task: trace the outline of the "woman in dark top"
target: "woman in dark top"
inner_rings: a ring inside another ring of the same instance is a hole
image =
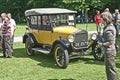
[[[106,69],[107,80],[118,80],[118,75],[117,74],[115,62],[116,50],[115,46],[116,32],[115,28],[112,22],[112,16],[110,12],[103,12],[102,15],[102,21],[105,27],[104,27],[103,31],[103,35],[104,43],[99,43],[99,47],[105,47],[105,59],[104,57],[105,61],[105,65]]]

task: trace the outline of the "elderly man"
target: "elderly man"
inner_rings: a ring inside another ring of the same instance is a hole
[[[120,30],[120,17],[119,10],[117,9],[115,9],[115,13],[113,15],[113,19],[114,25],[116,29],[116,36],[118,37]]]
[[[1,34],[2,34],[1,30],[2,26],[2,18],[0,17],[0,50],[2,50],[2,35]]]
[[[13,49],[14,36],[14,33],[16,29],[16,24],[14,19],[12,19],[11,14],[12,13],[8,13],[7,16],[9,18],[11,25],[11,43],[10,41],[11,45],[11,48]],[[14,50],[12,50],[12,51],[13,51]]]
[[[110,12],[109,9],[110,8],[107,8],[103,11],[106,12]]]

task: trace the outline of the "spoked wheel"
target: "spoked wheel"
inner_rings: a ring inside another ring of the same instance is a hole
[[[29,38],[26,38],[25,48],[26,50],[27,55],[31,55],[29,56],[34,55],[34,50],[33,52],[32,47],[30,43]]]
[[[57,66],[61,68],[66,68],[68,66],[69,62],[69,57],[67,49],[64,48],[61,44],[57,44],[55,47],[54,51],[54,55]]]
[[[98,47],[98,44],[94,44],[92,47],[92,50],[94,58],[99,61],[104,61],[104,54],[105,50],[104,47]]]

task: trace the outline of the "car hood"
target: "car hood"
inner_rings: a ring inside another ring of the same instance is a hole
[[[67,26],[62,27],[64,26],[60,27],[55,27],[53,30],[54,32],[61,33],[71,34],[78,30],[77,28],[68,26],[66,27]]]

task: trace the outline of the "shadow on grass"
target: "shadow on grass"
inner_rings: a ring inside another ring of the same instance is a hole
[[[120,68],[120,63],[116,63],[116,67],[119,68]]]
[[[80,60],[84,62],[86,64],[88,64],[93,65],[91,64],[95,65],[93,64],[98,65],[103,65],[104,67],[105,63],[104,65],[104,61],[98,61],[93,58],[78,58],[70,60],[71,63],[76,63]],[[118,62],[116,62],[116,67],[119,68],[120,68],[120,63]]]
[[[29,58],[35,60],[39,62],[37,65],[39,65],[45,67],[57,69],[60,69],[56,66],[55,65],[54,57],[51,55],[47,55],[37,52],[34,53],[36,54],[32,56],[28,56],[26,53],[24,48],[18,48],[14,49],[14,51],[13,56],[17,58]]]
[[[23,48],[15,48],[13,54],[14,57],[19,58],[27,58],[30,57],[25,54],[25,49]]]
[[[116,56],[117,56],[116,59],[116,67],[119,68],[120,68],[120,49],[119,51]],[[119,47],[120,47],[120,46],[119,45]]]
[[[78,58],[70,60],[70,62],[82,61],[83,62],[86,64],[93,64],[100,65],[104,65],[104,62],[102,61],[98,61],[93,58],[88,58],[84,57],[82,58]],[[92,56],[92,55],[91,54],[91,56]]]
[[[60,69],[60,68],[56,66],[54,59],[55,58],[51,55],[47,55],[37,52],[34,53],[36,54],[32,56],[28,56],[26,53],[24,48],[18,48],[14,49],[14,51],[13,56],[17,58],[29,58],[35,60],[39,62],[37,65],[49,68]],[[100,65],[104,65],[104,62],[100,61],[97,61],[93,58],[86,57],[88,58],[84,57],[83,57],[81,58],[72,59],[71,58],[70,63],[75,64],[76,64],[81,61],[85,63],[86,64],[91,64]],[[120,68],[120,63],[116,63],[117,68]],[[92,56],[91,54],[90,56]],[[119,58],[118,56],[117,58]]]

